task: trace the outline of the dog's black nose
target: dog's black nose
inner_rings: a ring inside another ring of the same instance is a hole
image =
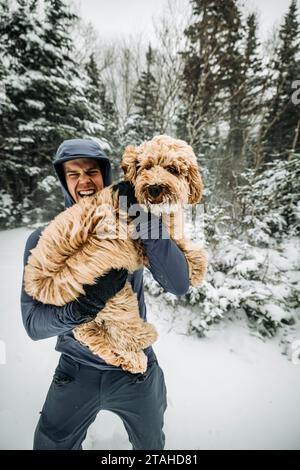
[[[148,191],[151,196],[156,197],[161,193],[162,189],[163,188],[159,185],[152,185],[148,187]]]

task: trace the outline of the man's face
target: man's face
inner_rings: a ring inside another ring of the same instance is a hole
[[[104,187],[103,178],[99,167],[97,161],[91,158],[80,158],[65,162],[63,165],[66,182],[68,189],[75,202],[77,202],[84,197],[88,197],[93,195]]]

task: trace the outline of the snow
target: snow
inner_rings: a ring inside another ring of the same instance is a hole
[[[286,313],[284,309],[280,307],[280,306],[273,303],[265,303],[261,308],[261,309],[267,316],[271,318],[275,321],[280,322],[281,319],[284,318]]]
[[[1,199],[1,203],[2,207],[10,207],[13,201],[11,195],[10,195],[6,193],[1,191],[0,194]]]
[[[32,176],[39,175],[41,173],[41,169],[40,168],[35,166],[30,166],[32,167],[26,167],[26,170],[25,170],[28,175]]]
[[[26,99],[25,101],[28,105],[30,107],[41,111],[42,110],[44,109],[45,105],[43,102],[35,100]]]
[[[38,188],[43,190],[48,193],[50,193],[53,189],[53,188],[57,186],[57,181],[55,177],[51,175],[49,175],[42,180],[43,181],[38,182]]]
[[[149,320],[155,323],[159,332],[159,338],[154,348],[165,375],[168,393],[168,407],[165,417],[166,449],[300,449],[300,366],[297,354],[300,347],[300,330],[295,331],[295,340],[287,338],[293,361],[281,353],[278,337],[264,342],[249,331],[242,315],[233,322],[228,319],[210,328],[205,338],[190,337],[184,333],[189,312],[188,307],[167,305],[160,296],[155,298],[146,294],[149,316]],[[0,232],[0,254],[1,258],[0,369],[1,382],[0,401],[0,449],[31,449],[32,437],[59,355],[54,349],[55,338],[34,342],[28,338],[22,324],[19,302],[22,271],[21,267],[24,245],[30,232],[27,228]],[[90,428],[84,445],[85,449],[130,449],[130,444],[120,419],[111,413],[102,411]]]

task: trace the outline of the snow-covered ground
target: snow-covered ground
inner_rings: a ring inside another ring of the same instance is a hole
[[[164,372],[168,391],[168,407],[165,417],[166,449],[300,449],[300,364],[294,364],[281,354],[278,337],[264,342],[251,334],[243,318],[235,322],[224,321],[210,330],[207,338],[199,339],[184,335],[179,321],[171,322],[172,318],[184,318],[187,313],[181,306],[175,312],[171,306],[164,306],[159,300],[147,296],[150,320],[155,322],[160,334],[155,350]],[[1,261],[0,282],[1,297],[0,322],[0,449],[30,449],[32,445],[32,435],[59,355],[54,350],[55,339],[34,342],[28,338],[22,324],[19,303],[22,269],[22,258],[25,240],[30,231],[23,229],[0,232],[0,257]],[[131,449],[126,433],[119,418],[108,412],[101,412],[90,429],[84,445],[85,449]]]

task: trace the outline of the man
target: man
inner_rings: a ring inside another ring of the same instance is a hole
[[[56,350],[62,353],[57,367],[35,432],[34,449],[80,449],[90,425],[95,419],[100,410],[108,410],[117,414],[122,420],[134,449],[163,449],[165,440],[163,429],[163,416],[167,405],[164,376],[151,346],[144,351],[148,358],[148,368],[144,374],[132,374],[106,363],[74,338],[72,330],[77,324],[92,320],[104,306],[106,301],[117,293],[124,285],[127,277],[138,297],[140,316],[146,320],[146,311],[143,288],[143,268],[130,275],[124,270],[112,270],[105,276],[98,279],[94,286],[85,286],[85,295],[61,307],[39,303],[22,290],[21,301],[23,322],[29,336],[34,340],[57,336]],[[111,165],[103,150],[95,141],[86,139],[72,139],[63,142],[57,151],[54,167],[61,184],[67,208],[84,197],[89,197],[111,183]],[[148,239],[148,221],[140,223],[139,231],[150,263],[150,269],[154,277],[164,289],[177,295],[182,295],[188,290],[189,284],[187,262],[182,252],[170,238]],[[39,228],[30,235],[25,246],[24,261],[25,267],[30,252],[37,244],[42,228]]]

